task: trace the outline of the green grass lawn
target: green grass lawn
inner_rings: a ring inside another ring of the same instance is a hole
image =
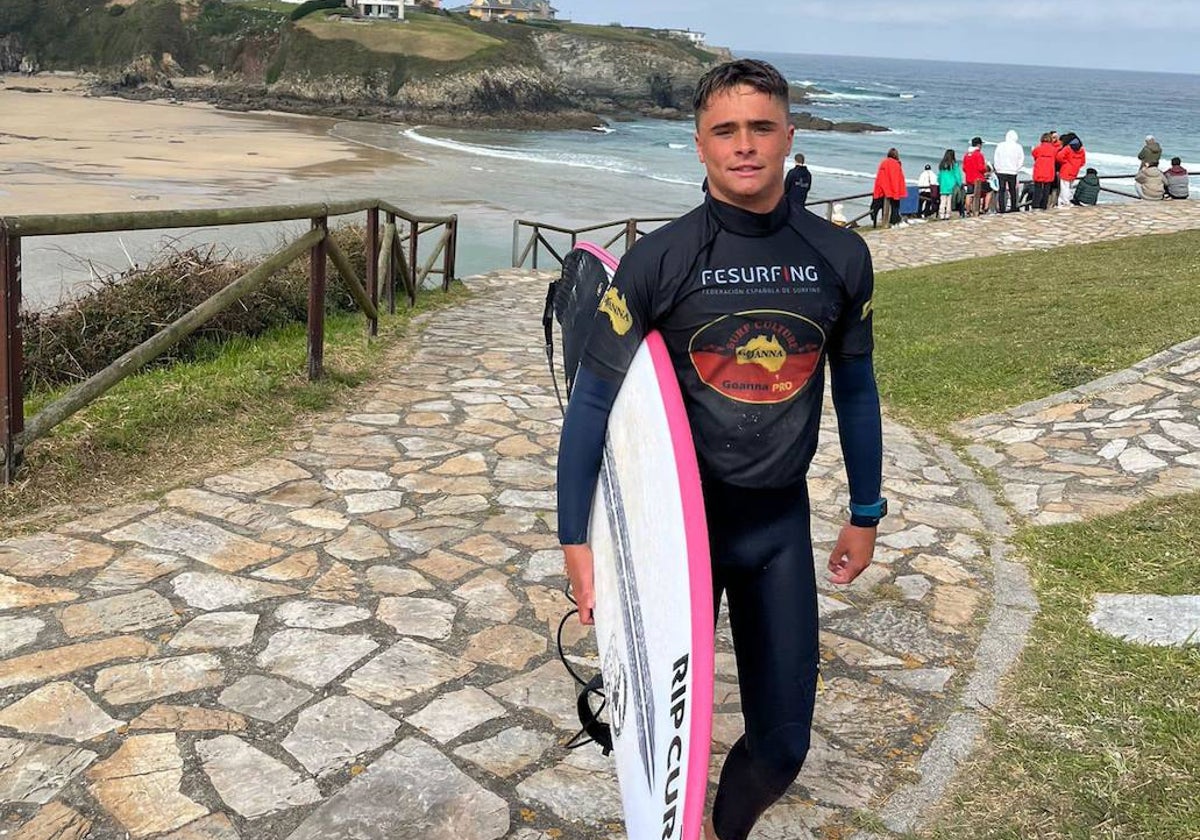
[[[457,61],[465,59],[489,47],[500,45],[501,41],[444,16],[415,13],[407,13],[405,21],[380,21],[364,22],[325,20],[323,13],[312,13],[297,25],[317,37],[326,40],[348,40],[353,41],[374,52],[413,55],[437,61]]]
[[[39,515],[55,516],[85,503],[108,503],[155,494],[223,464],[235,464],[280,445],[298,422],[349,398],[346,392],[374,376],[386,352],[408,333],[411,316],[463,300],[468,293],[456,284],[447,295],[437,290],[420,294],[416,308],[381,318],[379,339],[366,341],[364,316],[356,312],[326,317],[325,379],[311,383],[306,378],[307,334],[303,323],[277,329],[255,339],[242,338],[204,346],[195,361],[146,370],[127,379],[56,428],[48,438],[34,443],[26,453],[26,468],[14,486],[0,489],[0,535],[13,527],[45,527]],[[61,394],[61,390],[29,394],[25,408],[27,417]]]
[[[1170,595],[1200,593],[1200,493],[1146,503],[1125,513],[1081,524],[1026,529],[1014,541],[1028,562],[1042,605],[1021,663],[1010,680],[1011,689],[992,721],[986,746],[959,779],[939,819],[919,836],[943,840],[971,837],[980,840],[1089,840],[1106,837],[1127,840],[1193,840],[1200,837],[1200,648],[1156,648],[1127,644],[1093,630],[1087,620],[1095,593],[1118,592]]]
[[[942,430],[952,422],[1024,403],[1114,372],[1200,332],[1200,231],[1117,240],[1096,244],[880,273],[875,296],[876,361],[882,397],[900,416],[917,425]]]

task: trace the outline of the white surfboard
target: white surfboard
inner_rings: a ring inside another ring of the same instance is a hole
[[[595,558],[595,624],[628,840],[696,840],[700,834],[707,788],[713,692],[713,610],[708,540],[695,450],[678,382],[662,336],[651,332],[637,352],[610,414],[604,459],[591,517],[590,539]]]

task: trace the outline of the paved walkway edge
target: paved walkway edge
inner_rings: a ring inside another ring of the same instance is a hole
[[[915,784],[894,791],[879,810],[879,815],[889,830],[898,833],[912,832],[933,807],[942,801],[951,782],[974,751],[983,734],[985,721],[998,697],[1001,680],[1008,674],[1026,645],[1033,618],[1040,609],[1026,567],[1009,559],[1011,548],[1007,540],[1013,530],[1010,519],[993,494],[951,448],[931,437],[923,435],[943,465],[965,488],[993,537],[990,549],[993,566],[993,606],[975,654],[974,670],[959,699],[957,707],[916,765],[921,777]],[[860,835],[859,840],[873,835]]]
[[[977,417],[955,423],[951,428],[957,432],[963,432],[993,424],[1006,422],[1011,418],[1028,417],[1055,406],[1073,402],[1086,401],[1088,397],[1117,386],[1131,384],[1140,380],[1146,373],[1169,366],[1200,350],[1200,336],[1184,341],[1148,357],[1129,367],[1073,388],[1003,411]]]

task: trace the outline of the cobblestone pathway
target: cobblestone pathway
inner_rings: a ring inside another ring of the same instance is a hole
[[[1200,340],[1188,341],[1122,372],[1056,396],[960,424],[959,431],[977,442],[967,449],[983,466],[994,469],[1003,480],[1003,491],[1015,510],[1038,525],[1075,521],[1095,515],[1120,511],[1148,497],[1200,490]]]
[[[366,840],[621,838],[619,799],[609,762],[593,748],[567,752],[562,745],[575,731],[574,686],[553,653],[552,634],[566,608],[560,555],[553,536],[553,468],[560,417],[537,338],[542,281],[512,271],[474,280],[471,301],[429,318],[418,349],[351,413],[287,451],[153,502],[106,511],[46,533],[0,542],[0,835],[12,840],[148,837],[187,840],[362,838]],[[1002,655],[975,652],[990,643],[984,618],[1016,603],[1026,623],[1031,605],[1003,594],[1004,565],[987,533],[1005,530],[986,494],[946,449],[887,423],[886,490],[896,512],[885,521],[876,563],[850,588],[821,587],[825,690],[819,698],[812,753],[795,788],[754,833],[759,840],[849,836],[858,809],[874,809],[900,786],[931,776],[926,749],[946,722],[960,718],[964,694],[980,697],[979,673],[1003,668]],[[811,475],[818,568],[834,537],[846,498],[830,415]],[[718,631],[714,770],[740,730],[736,681],[725,622]],[[900,258],[881,251],[918,236],[916,228],[879,235],[880,267]],[[569,625],[570,654],[589,665],[593,640]],[[892,799],[894,810],[921,800],[907,794]],[[1141,396],[1129,407],[1171,397]]]
[[[988,216],[943,222],[925,222],[886,231],[877,231],[868,237],[877,270],[909,267],[1007,253],[1034,250],[1156,233],[1167,233],[1200,228],[1200,201],[1165,201],[1130,204],[1102,204],[1094,207]]]

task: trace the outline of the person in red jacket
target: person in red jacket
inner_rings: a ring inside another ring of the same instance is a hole
[[[970,215],[977,216],[981,213],[983,185],[987,177],[986,171],[987,167],[986,159],[982,152],[982,138],[976,137],[971,140],[971,147],[969,151],[964,157],[962,162],[964,181],[969,198],[968,203]]]
[[[907,195],[907,186],[897,148],[889,148],[886,156],[879,165],[874,185],[871,209],[872,225],[875,226],[878,213],[884,206],[885,199],[891,199],[891,211],[888,224],[895,225],[901,221],[900,210],[900,203]]]
[[[1047,209],[1047,202],[1054,183],[1056,174],[1055,169],[1057,149],[1052,141],[1051,133],[1047,132],[1041,136],[1041,142],[1031,152],[1034,161],[1033,172],[1033,207],[1042,210]]]
[[[1086,164],[1086,151],[1083,146],[1081,139],[1076,135],[1070,133],[1062,137],[1063,144],[1056,155],[1056,160],[1059,169],[1060,189],[1058,201],[1058,207],[1065,207],[1070,205],[1074,190],[1074,184],[1080,172]]]

